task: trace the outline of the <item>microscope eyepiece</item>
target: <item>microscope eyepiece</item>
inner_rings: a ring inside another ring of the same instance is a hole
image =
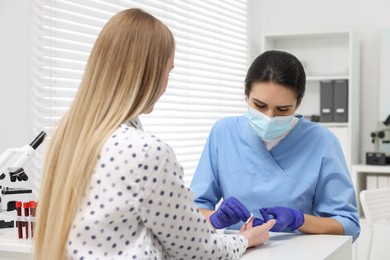
[[[38,147],[43,141],[46,135],[46,134],[43,130],[32,142],[30,145],[35,151],[37,147],[38,149]]]

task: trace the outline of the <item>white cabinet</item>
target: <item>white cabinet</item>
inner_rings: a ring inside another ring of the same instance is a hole
[[[354,246],[355,248],[355,260],[368,260],[367,256],[370,239],[369,238],[371,233],[367,223],[365,220],[361,205],[359,196],[361,191],[367,189],[372,189],[390,185],[390,166],[370,165],[352,165],[351,176],[356,190],[357,204],[359,210],[361,231],[360,235]],[[373,234],[372,241],[372,252],[371,259],[389,259],[388,241],[390,232],[390,225],[378,224],[373,226],[375,231]]]
[[[352,167],[351,174],[352,180],[356,189],[357,203],[359,211],[360,217],[364,219],[364,215],[361,207],[360,202],[359,196],[361,191],[364,190],[374,188],[372,189],[383,187],[390,187],[390,166],[370,165],[353,165]]]
[[[336,31],[334,32],[328,32],[272,34],[267,34],[263,36],[263,51],[270,50],[281,50],[286,51],[296,56],[304,65],[307,78],[305,96],[297,112],[304,116],[320,115],[320,82],[327,81],[335,81],[348,80],[347,95],[347,122],[333,122],[321,123],[332,131],[340,140],[348,166],[358,163],[359,149],[359,60],[359,42],[356,34],[351,31]]]

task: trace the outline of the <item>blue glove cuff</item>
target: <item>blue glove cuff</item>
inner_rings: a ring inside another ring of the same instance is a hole
[[[288,226],[292,231],[296,230],[298,228],[303,225],[304,221],[304,213],[299,210],[291,209],[295,218],[295,222]]]
[[[214,212],[210,217],[209,219],[212,226],[216,229],[221,229],[226,227],[226,226],[219,224],[216,214],[216,212]]]

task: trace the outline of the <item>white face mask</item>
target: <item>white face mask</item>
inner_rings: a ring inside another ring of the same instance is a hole
[[[294,115],[284,116],[280,116],[270,117],[263,113],[252,108],[248,105],[248,111],[246,116],[250,123],[250,124],[257,135],[264,140],[268,141],[279,137],[286,133],[291,126]]]

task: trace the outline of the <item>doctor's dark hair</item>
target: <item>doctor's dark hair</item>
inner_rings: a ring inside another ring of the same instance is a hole
[[[293,55],[283,51],[272,50],[264,52],[255,59],[250,66],[245,79],[245,95],[248,96],[254,83],[261,82],[269,82],[276,83],[290,89],[296,93],[297,101],[297,107],[300,104],[305,92],[306,76],[302,63]]]

